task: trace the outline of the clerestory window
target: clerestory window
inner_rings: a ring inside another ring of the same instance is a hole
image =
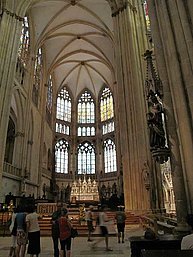
[[[78,100],[78,123],[83,123],[81,124],[88,123],[94,123],[95,121],[95,107],[94,100],[91,95],[86,89],[85,91],[80,97]]]
[[[29,37],[29,26],[28,17],[25,16],[23,20],[22,27],[21,35],[20,38],[20,42],[18,52],[18,56],[20,60],[23,64],[25,67],[28,61],[29,55],[30,38]]]
[[[57,99],[57,106],[56,117],[57,119],[69,122],[71,122],[71,107],[72,103],[71,102],[71,98],[68,91],[66,87],[64,86],[58,94]]]
[[[114,131],[114,119],[113,121],[114,116],[113,99],[112,93],[108,87],[105,87],[102,92],[100,100],[100,113],[102,125],[102,131],[103,135]]]

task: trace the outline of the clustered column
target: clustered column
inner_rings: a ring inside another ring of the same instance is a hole
[[[189,106],[190,95],[188,91],[192,88],[192,83],[190,86],[190,81],[192,81],[193,75],[190,64],[191,58],[187,57],[193,51],[191,45],[188,41],[193,43],[192,38],[190,35],[190,26],[183,26],[188,23],[187,3],[179,1],[161,1],[159,4],[154,1],[149,1],[149,8],[153,40],[155,45],[155,53],[160,76],[163,82],[164,98],[164,102],[166,111],[167,125],[167,130],[169,137],[169,145],[171,153],[171,161],[173,182],[176,205],[178,226],[180,227],[184,222],[186,214],[192,211],[193,190],[191,185],[193,181],[192,169],[193,165],[193,160],[190,156],[193,151],[191,124],[192,114],[191,106]]]
[[[148,145],[147,136],[147,132],[145,116],[145,102],[143,88],[144,81],[142,76],[143,72],[140,61],[141,57],[140,52],[145,49],[145,42],[138,40],[144,38],[139,36],[141,32],[137,35],[137,24],[140,13],[137,12],[136,8],[128,4],[114,15],[116,60],[117,72],[117,85],[115,85],[115,89],[117,96],[118,103],[116,107],[116,113],[121,122],[118,128],[120,140],[123,172],[124,188],[124,193],[126,210],[147,210],[149,207],[149,193],[145,188],[142,173],[143,164],[149,157],[147,146]]]

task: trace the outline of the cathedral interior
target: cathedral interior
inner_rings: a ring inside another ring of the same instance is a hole
[[[6,195],[23,196],[32,196],[36,199],[52,202],[101,202],[116,199],[117,204],[125,205],[125,210],[140,213],[148,212],[172,215],[176,218],[178,226],[182,226],[187,214],[191,214],[193,210],[193,92],[193,1],[120,0],[0,0],[0,7],[0,159],[0,201],[3,205]]]

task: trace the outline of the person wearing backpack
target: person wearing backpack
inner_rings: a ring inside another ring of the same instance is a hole
[[[59,257],[59,246],[58,248],[59,242],[58,244],[59,240],[59,236],[60,232],[59,231],[59,227],[58,220],[61,215],[62,205],[61,203],[57,203],[57,209],[54,213],[53,211],[51,222],[52,222],[52,228],[51,232],[52,238],[54,249],[54,257]]]
[[[125,224],[126,216],[124,211],[124,207],[122,206],[118,206],[118,212],[117,210],[115,218],[117,223],[118,237],[118,243],[120,243],[121,242],[120,239],[122,239],[122,244],[123,242],[124,244],[124,236]]]
[[[71,255],[71,231],[72,225],[68,219],[67,214],[67,209],[63,209],[61,212],[61,215],[58,220],[59,228],[59,229],[60,234],[59,235],[61,247],[61,257],[70,257]]]

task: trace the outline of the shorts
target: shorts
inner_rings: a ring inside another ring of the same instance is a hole
[[[67,250],[71,250],[71,237],[68,238],[64,240],[60,240],[61,250],[65,250],[63,251]]]
[[[117,228],[118,232],[124,232],[125,227],[125,223],[117,223]]]
[[[108,235],[108,231],[106,227],[104,226],[100,226],[102,236],[104,236]]]
[[[93,232],[94,230],[94,229],[92,221],[87,221],[87,225],[88,229],[89,232]]]

